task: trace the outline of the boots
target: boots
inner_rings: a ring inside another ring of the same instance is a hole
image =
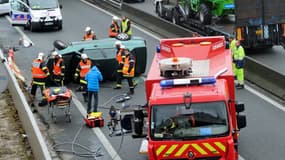
[[[134,93],[134,88],[130,88],[130,90],[127,94],[129,95],[133,95]]]

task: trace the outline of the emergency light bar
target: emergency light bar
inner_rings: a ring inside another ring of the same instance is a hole
[[[211,84],[215,84],[216,82],[216,78],[214,77],[205,77],[201,78],[197,78],[181,79],[175,79],[163,80],[160,82],[160,86],[163,88],[176,86],[181,85],[194,85]]]

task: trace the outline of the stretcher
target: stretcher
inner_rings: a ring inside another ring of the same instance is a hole
[[[53,121],[56,123],[56,114],[57,110],[63,110],[65,114],[66,120],[66,122],[71,122],[71,108],[70,104],[72,97],[71,92],[67,87],[63,86],[64,87],[51,87],[44,90],[44,94],[49,104],[48,110],[48,114],[50,114]]]

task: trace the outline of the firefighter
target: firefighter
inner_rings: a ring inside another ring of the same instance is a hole
[[[120,32],[120,28],[118,24],[119,18],[117,16],[113,16],[112,20],[112,24],[110,25],[109,32],[109,37],[113,38],[117,36]]]
[[[85,29],[85,33],[83,39],[84,40],[95,40],[96,38],[96,37],[93,30],[92,30],[90,26],[87,26]]]
[[[53,64],[53,80],[55,81],[56,85],[60,85],[63,86],[64,84],[64,79],[65,67],[63,59],[61,56],[62,55],[59,55],[57,51],[53,51],[55,52],[52,52],[52,55],[54,59]]]
[[[240,41],[238,39],[236,42],[236,47],[233,57],[234,55],[234,61],[236,68],[236,74],[238,82],[238,84],[236,86],[237,89],[243,89],[244,87],[244,71],[245,59],[245,55],[244,48],[240,45]]]
[[[85,103],[86,102],[88,101],[87,96],[87,81],[85,79],[85,75],[88,73],[92,66],[92,64],[91,60],[89,60],[87,55],[83,53],[81,56],[82,59],[81,60],[78,65],[76,69],[74,77],[76,81],[79,77],[80,75],[80,87],[76,90],[79,91],[83,91],[84,93],[82,94],[84,98]]]
[[[236,48],[236,40],[232,35],[230,38],[230,48],[232,53],[232,57],[234,55]],[[233,61],[233,66],[232,64],[233,67],[233,71],[236,78],[236,66],[234,62]]]
[[[33,97],[35,97],[37,89],[38,85],[39,86],[42,94],[42,99],[40,103],[37,105],[42,106],[43,106],[47,104],[47,101],[45,96],[44,95],[43,91],[44,91],[47,79],[50,75],[49,71],[47,67],[44,63],[44,53],[39,53],[37,59],[34,60],[32,64],[32,70],[31,68],[32,74],[32,84],[31,93]]]
[[[117,41],[116,40],[115,45],[117,49],[116,56],[117,63],[116,74],[116,82],[117,82],[115,87],[113,88],[116,89],[121,89],[122,85],[121,83],[122,79],[122,71],[124,63],[125,57],[125,47],[126,46],[122,45],[121,41]]]
[[[134,87],[135,87],[133,79],[135,72],[135,58],[133,54],[131,53],[130,53],[129,49],[125,49],[125,58],[122,71],[123,77],[127,79],[128,81],[128,83],[130,91],[129,90],[128,94],[134,94]]]
[[[122,16],[121,29],[121,33],[126,33],[130,38],[132,34],[131,22],[126,16]]]

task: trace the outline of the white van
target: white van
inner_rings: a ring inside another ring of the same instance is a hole
[[[33,31],[37,29],[42,29],[46,27],[57,27],[58,31],[62,29],[62,22],[61,5],[59,5],[58,0],[10,0],[10,14],[12,21],[12,25],[15,26],[24,26],[25,29],[29,29]]]
[[[0,0],[0,15],[7,14],[8,14],[10,9],[9,0]]]

